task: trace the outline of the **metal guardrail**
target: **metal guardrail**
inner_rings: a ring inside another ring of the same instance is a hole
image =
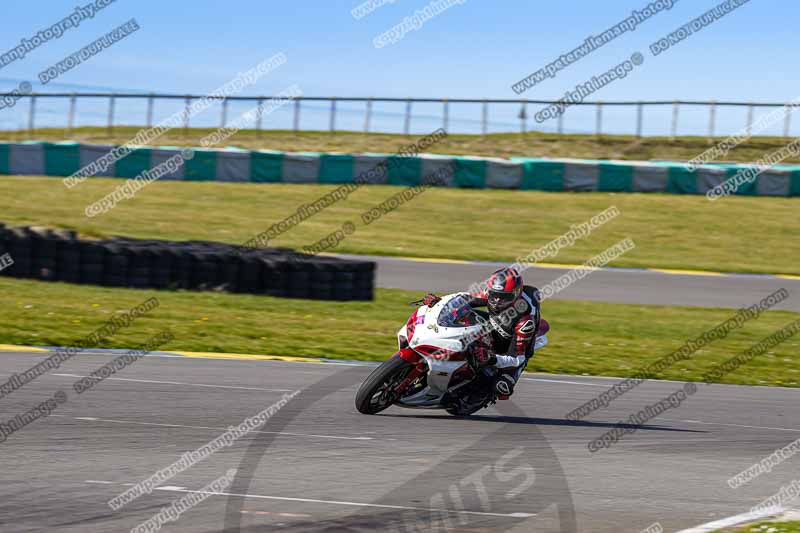
[[[363,97],[302,96],[294,99],[293,130],[299,132],[302,101],[330,101],[329,131],[336,131],[337,102],[361,102],[365,103],[364,132],[370,132],[373,103],[380,102],[405,102],[404,133],[409,135],[414,103],[442,103],[442,127],[449,132],[450,119],[449,104],[481,104],[481,133],[486,134],[488,130],[490,104],[508,105],[515,104],[521,106],[517,117],[520,121],[520,132],[525,133],[527,126],[527,104],[549,105],[560,103],[554,100],[516,99],[475,99]],[[596,107],[595,134],[599,136],[603,134],[603,109],[608,106],[619,106],[636,107],[635,135],[642,138],[644,114],[645,107],[672,106],[670,137],[676,138],[681,106],[703,106],[708,108],[709,116],[707,137],[715,137],[717,107],[746,107],[748,111],[745,129],[753,124],[754,108],[768,108],[797,107],[798,103],[766,103],[725,101],[663,100],[646,101],[605,101],[575,102],[573,106],[592,106]],[[208,98],[208,95],[196,94],[116,93],[85,92],[81,93],[33,93],[20,96],[30,99],[28,130],[35,130],[36,100],[42,98],[68,98],[70,103],[66,130],[71,131],[74,126],[78,98],[108,98],[108,114],[107,125],[109,134],[113,133],[116,99],[147,99],[146,126],[153,127],[153,112],[155,99],[184,100],[185,106],[184,134],[188,132],[190,115],[188,111],[193,100]],[[228,101],[253,101],[260,105],[272,96],[230,96],[217,98],[222,104],[220,127],[227,125]],[[790,137],[791,113],[784,113],[783,137]],[[564,133],[564,113],[557,118],[557,133]],[[256,128],[257,132],[263,131],[260,116]]]

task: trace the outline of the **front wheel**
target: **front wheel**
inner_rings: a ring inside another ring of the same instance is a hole
[[[355,404],[358,411],[364,414],[375,414],[387,408],[397,399],[392,389],[408,376],[414,365],[399,357],[393,357],[377,367],[361,385],[356,395]]]

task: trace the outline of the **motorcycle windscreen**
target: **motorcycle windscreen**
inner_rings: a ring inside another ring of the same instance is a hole
[[[468,304],[469,298],[466,296],[457,296],[444,305],[437,318],[437,324],[442,327],[467,327],[476,325],[478,322],[477,316],[473,309]]]

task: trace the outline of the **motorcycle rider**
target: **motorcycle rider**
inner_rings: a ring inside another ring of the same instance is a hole
[[[500,399],[506,399],[513,394],[514,388],[529,359],[533,356],[533,348],[537,334],[543,335],[549,328],[547,322],[541,319],[540,293],[536,288],[524,285],[522,278],[517,270],[507,267],[496,270],[488,279],[484,288],[480,293],[469,295],[468,304],[471,308],[484,307],[488,308],[488,320],[486,337],[491,347],[487,348],[485,343],[478,341],[471,346],[472,354],[478,366],[496,371],[487,373],[491,386]],[[441,299],[437,295],[429,294],[423,300],[424,304],[432,306]]]

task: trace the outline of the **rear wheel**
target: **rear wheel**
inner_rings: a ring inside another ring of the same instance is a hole
[[[356,395],[355,404],[358,411],[364,414],[375,414],[389,407],[399,396],[392,390],[404,380],[415,366],[399,357],[393,357],[376,368],[361,385]]]
[[[453,403],[445,409],[450,414],[456,416],[469,416],[489,405],[494,399],[493,395],[484,390],[485,385],[482,386],[480,382],[474,382],[468,386],[471,390],[463,390],[455,399]]]
[[[450,414],[456,416],[468,416],[473,414],[488,405],[482,401],[481,403],[465,406],[450,407],[445,410]]]

